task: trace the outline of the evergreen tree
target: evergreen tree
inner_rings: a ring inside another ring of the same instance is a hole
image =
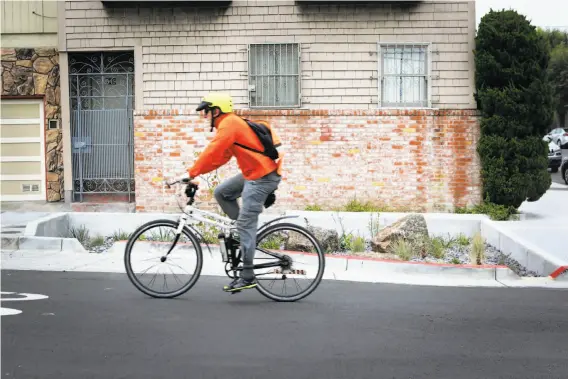
[[[547,75],[547,69],[550,57],[549,45],[525,17],[512,10],[491,11],[481,19],[476,40],[475,62],[476,70],[476,98],[481,114],[481,135],[478,146],[482,166],[483,196],[492,203],[518,208],[524,200],[534,201],[539,199],[551,185],[551,179],[547,171],[548,163],[547,155],[548,145],[542,139],[550,127],[553,117],[553,91]]]

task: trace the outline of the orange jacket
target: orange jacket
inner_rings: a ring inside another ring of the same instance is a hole
[[[245,149],[234,144],[236,142],[260,151],[264,150],[263,146],[256,135],[243,119],[233,113],[220,115],[215,121],[215,126],[217,130],[216,135],[199,157],[192,167],[188,171],[189,175],[193,178],[210,172],[227,163],[234,156],[241,171],[245,179],[250,180],[255,180],[264,176],[276,170],[281,176],[282,156],[281,152],[279,158],[276,162],[268,157],[256,152]],[[273,140],[275,144],[281,143],[278,135],[265,123],[264,123],[271,131],[273,136]]]

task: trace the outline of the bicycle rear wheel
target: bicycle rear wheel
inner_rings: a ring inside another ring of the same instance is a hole
[[[279,267],[261,268],[255,268],[255,274],[258,284],[256,288],[261,294],[275,301],[286,302],[293,302],[304,298],[311,294],[320,284],[325,270],[325,258],[323,250],[314,235],[302,226],[290,223],[280,223],[268,227],[260,232],[257,238],[257,247],[254,261],[254,265],[280,262]],[[283,260],[270,254],[271,252],[283,255]],[[313,279],[309,280],[307,276],[313,276]]]
[[[171,220],[155,220],[140,226],[129,239],[125,249],[124,262],[128,277],[137,289],[150,296],[157,298],[171,298],[176,297],[188,291],[197,281],[202,270],[203,260],[201,247],[195,235],[185,227],[176,242],[176,231],[179,223]],[[151,269],[155,269],[156,273],[148,273]]]

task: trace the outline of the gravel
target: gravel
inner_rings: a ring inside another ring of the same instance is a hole
[[[482,263],[489,265],[506,265],[519,276],[528,277],[541,277],[536,272],[528,270],[517,261],[503,253],[492,245],[485,244],[485,258]],[[416,262],[435,263],[458,264],[472,264],[469,253],[471,248],[468,246],[453,245],[446,249],[444,257],[439,259],[429,256],[424,258],[420,257],[414,257],[409,261]],[[354,253],[346,251],[336,252],[329,254],[335,256],[341,256],[358,255],[363,256],[390,259],[397,257],[390,255],[381,254],[371,251],[371,241],[366,241],[366,251],[362,253]],[[100,254],[105,252],[112,247],[115,241],[112,237],[106,237],[103,245],[88,248],[89,253]]]
[[[533,271],[529,271],[518,262],[495,247],[486,243],[485,246],[485,258],[481,263],[487,265],[504,265],[508,267],[519,276],[530,277],[540,277],[540,275]],[[409,260],[412,262],[436,263],[457,264],[472,264],[470,257],[471,246],[453,245],[445,250],[444,257],[439,259],[431,256],[421,257],[414,257]],[[354,255],[379,258],[392,259],[392,258],[399,259],[399,258],[390,254],[389,255],[377,253],[372,251],[370,245],[370,241],[367,241],[367,246],[366,251],[361,253],[344,252],[337,252],[330,254],[336,256],[343,256]]]

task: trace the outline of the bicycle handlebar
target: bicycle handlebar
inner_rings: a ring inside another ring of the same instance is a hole
[[[187,184],[185,191],[186,196],[189,198],[188,204],[193,204],[195,196],[196,193],[199,187],[197,184],[191,183],[189,179],[188,178],[184,178],[184,179],[173,181],[175,182],[166,182],[166,185],[169,189],[173,185],[180,183],[185,184]]]

